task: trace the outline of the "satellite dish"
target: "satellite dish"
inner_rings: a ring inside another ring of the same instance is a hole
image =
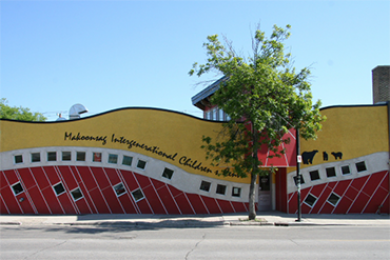
[[[69,119],[76,119],[80,118],[80,114],[82,114],[88,112],[88,109],[84,106],[81,104],[75,104],[70,108],[69,115]]]

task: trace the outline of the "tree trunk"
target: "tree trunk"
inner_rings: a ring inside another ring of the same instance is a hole
[[[249,196],[249,217],[248,215],[249,220],[254,220],[256,217],[255,197],[255,187],[256,179],[257,175],[252,173],[251,174],[251,178]]]

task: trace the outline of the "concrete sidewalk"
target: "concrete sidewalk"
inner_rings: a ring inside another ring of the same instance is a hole
[[[219,226],[302,226],[351,225],[386,226],[390,228],[390,219],[389,215],[381,214],[382,215],[375,214],[323,215],[303,215],[300,222],[296,221],[298,215],[287,214],[274,211],[272,212],[262,212],[257,214],[257,221],[247,221],[247,214],[243,213],[238,214],[198,215],[148,215],[126,214],[72,215],[0,215],[0,225],[89,225],[94,226],[113,225],[143,227],[196,227]]]

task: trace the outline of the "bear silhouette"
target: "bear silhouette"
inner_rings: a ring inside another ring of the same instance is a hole
[[[340,159],[342,159],[342,154],[343,156],[342,152],[332,152],[331,154],[334,156],[335,160]]]
[[[315,155],[318,151],[319,150],[314,150],[310,152],[303,152],[302,155],[302,159],[304,164],[312,164],[313,160],[313,159]]]
[[[327,152],[324,151],[323,154],[323,159],[324,161],[328,161],[328,156]]]

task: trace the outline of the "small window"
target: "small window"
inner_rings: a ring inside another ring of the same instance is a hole
[[[31,156],[31,161],[34,162],[40,162],[40,153],[32,153]]]
[[[173,175],[174,171],[170,169],[166,168],[165,168],[163,173],[162,176],[168,179],[171,179]]]
[[[200,190],[206,191],[208,192],[210,190],[211,184],[210,182],[202,181],[200,186]]]
[[[235,197],[240,197],[241,192],[241,188],[237,187],[233,187],[232,192],[232,196]]]
[[[310,206],[311,207],[314,205],[317,199],[317,198],[310,194],[309,193],[304,202]]]
[[[47,155],[47,161],[57,161],[57,153],[55,152],[48,152]]]
[[[335,206],[336,206],[338,202],[340,199],[341,198],[337,195],[333,193],[329,196],[328,201],[328,202]]]
[[[53,188],[57,196],[58,196],[64,193],[65,191],[65,189],[62,183],[57,183],[57,184],[53,186]]]
[[[219,109],[219,121],[223,121],[224,119],[224,113],[222,109]]]
[[[214,108],[213,111],[213,120],[217,120],[217,118],[218,108]]]
[[[67,151],[63,151],[65,152],[62,152],[62,161],[71,161],[71,152]]]
[[[16,196],[23,192],[24,192],[24,190],[20,182],[17,183],[13,185],[12,184],[12,189],[15,195]]]
[[[364,161],[363,161],[356,163],[356,168],[358,172],[362,172],[367,170],[366,166]]]
[[[218,184],[216,189],[216,193],[218,194],[225,195],[226,190],[226,186],[224,185],[222,185]]]
[[[336,172],[334,167],[329,167],[331,168],[326,168],[326,173],[328,178],[335,177],[336,177]]]
[[[82,192],[81,192],[80,188],[77,188],[71,191],[72,198],[73,196],[74,201],[76,201],[82,198],[83,198]]]
[[[109,154],[109,157],[108,162],[113,164],[117,164],[118,159],[118,155],[114,154]]]
[[[123,184],[124,183],[119,183],[117,184],[113,187],[115,191],[115,192],[118,197],[124,194],[125,192],[126,194],[126,190]]]
[[[319,180],[320,178],[319,172],[320,171],[317,170],[309,172],[311,180],[312,181]]]
[[[102,153],[94,152],[93,155],[93,162],[101,162],[102,160]]]
[[[86,153],[84,152],[77,152],[76,156],[76,160],[79,161],[85,161],[86,155]]]
[[[125,156],[123,156],[122,164],[124,165],[131,166],[132,164],[133,157]]]
[[[141,169],[145,169],[146,165],[146,161],[140,160],[138,160],[137,164],[137,168]]]
[[[135,201],[137,202],[143,199],[144,197],[144,196],[141,190],[139,189],[138,189],[134,191],[133,190],[132,194]]]
[[[23,163],[23,159],[22,155],[18,155],[14,156],[14,159],[16,164],[19,163]]]
[[[351,173],[349,165],[346,165],[341,167],[342,173],[344,175],[352,174]]]

